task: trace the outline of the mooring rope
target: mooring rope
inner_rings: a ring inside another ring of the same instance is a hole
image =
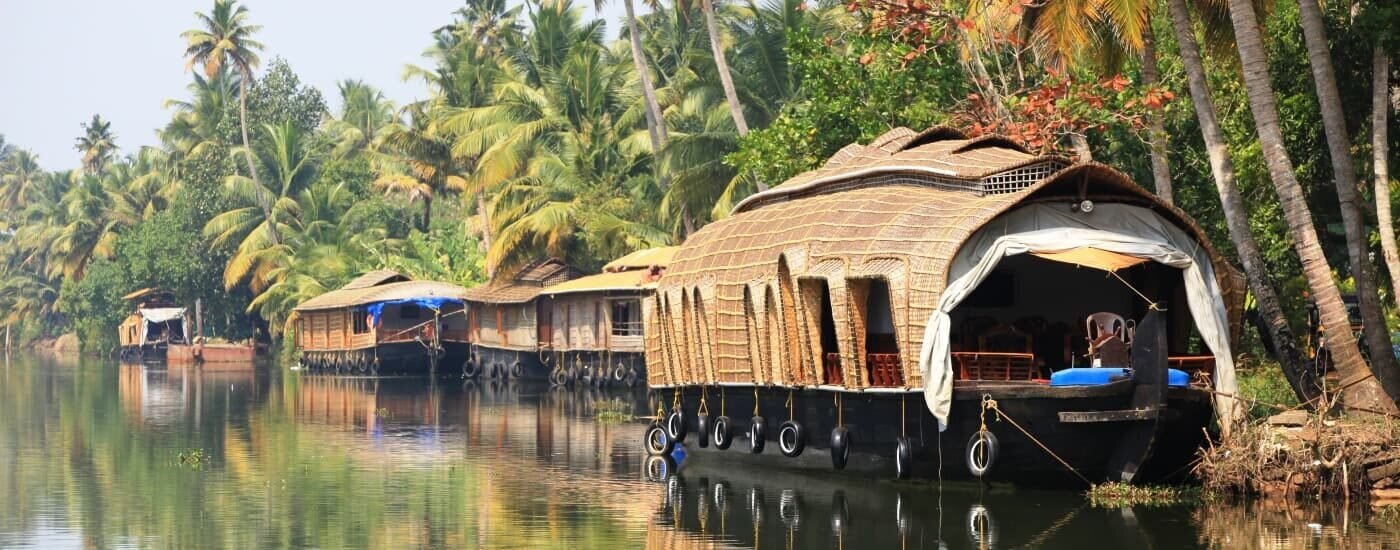
[[[1109,271],[1110,274],[1148,303],[1148,309],[1156,311],[1167,311],[1163,308],[1161,308],[1157,302],[1152,300],[1120,276],[1118,275],[1116,271]]]
[[[987,431],[985,419],[985,411],[990,410],[994,412],[999,419],[1005,419],[1014,427],[1048,454],[1089,486],[1094,485],[1086,477],[1037,438],[1026,430],[1018,423],[999,409],[997,401],[988,394],[984,394],[982,401],[982,410],[981,427],[979,431]]]

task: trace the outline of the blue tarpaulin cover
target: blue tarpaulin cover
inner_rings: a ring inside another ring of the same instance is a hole
[[[1099,367],[1097,368],[1073,368],[1065,369],[1052,373],[1050,386],[1068,386],[1103,385],[1117,380],[1131,378],[1133,369],[1127,368]],[[1186,372],[1176,369],[1169,369],[1168,380],[1169,386],[1178,387],[1186,387],[1189,383],[1189,376]]]
[[[443,297],[421,297],[407,299],[393,300],[369,304],[366,308],[372,316],[372,326],[377,326],[380,321],[384,307],[388,305],[407,304],[415,304],[436,311],[440,311],[444,305],[453,304],[458,305],[462,305],[463,301],[457,298]]]

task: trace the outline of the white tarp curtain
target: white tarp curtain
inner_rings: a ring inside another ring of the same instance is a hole
[[[1229,347],[1229,319],[1207,250],[1191,236],[1147,208],[1120,204],[1101,204],[1088,214],[1070,210],[1066,205],[1046,203],[1022,207],[993,220],[965,242],[949,267],[949,281],[937,307],[927,323],[918,366],[924,375],[926,404],[939,422],[940,431],[946,428],[953,392],[953,370],[950,353],[950,314],[994,269],[1004,257],[1035,252],[1053,253],[1086,247],[1150,260],[1183,270],[1188,307],[1204,343],[1209,347],[1216,361],[1215,390],[1232,395],[1237,391],[1232,353]],[[1229,397],[1217,396],[1216,409],[1226,430],[1238,412],[1238,404]]]
[[[181,335],[188,335],[185,316],[186,308],[140,308],[139,312],[142,318],[146,322],[141,325],[139,342],[143,344],[147,343],[148,333],[148,327],[153,324],[161,324],[174,321],[178,321],[182,330]]]

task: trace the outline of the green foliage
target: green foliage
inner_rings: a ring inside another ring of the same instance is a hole
[[[1091,505],[1098,508],[1162,507],[1198,505],[1212,497],[1200,487],[1184,485],[1169,486],[1161,485],[1135,485],[1111,482],[1093,485],[1086,493]]]
[[[1297,397],[1284,376],[1277,362],[1271,361],[1249,362],[1241,360],[1237,373],[1237,379],[1240,395],[1251,402],[1249,416],[1256,418],[1263,418],[1279,412],[1279,406],[1292,407],[1298,403]]]
[[[110,354],[116,351],[118,344],[116,328],[127,314],[128,307],[121,297],[135,289],[123,271],[122,266],[110,260],[97,259],[89,268],[85,277],[78,281],[64,284],[60,292],[57,307],[70,320],[85,353]]]
[[[740,141],[740,150],[726,157],[727,163],[771,186],[801,172],[815,168],[843,146],[855,142],[865,143],[894,127],[924,128],[945,121],[952,107],[968,94],[969,88],[956,63],[952,48],[935,46],[922,56],[906,61],[910,46],[863,33],[834,40],[804,31],[788,36],[787,56],[799,84],[796,96],[769,127],[753,131]]]
[[[248,102],[250,129],[268,125],[291,124],[304,133],[309,133],[317,128],[327,113],[326,105],[320,91],[310,86],[304,86],[285,60],[279,57],[272,60],[263,76],[250,88]]]

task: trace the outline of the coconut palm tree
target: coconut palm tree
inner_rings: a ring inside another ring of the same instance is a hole
[[[256,295],[268,285],[268,273],[279,266],[285,246],[282,242],[273,240],[272,235],[295,218],[299,207],[294,198],[314,181],[321,154],[317,143],[290,121],[285,121],[279,125],[264,125],[264,131],[268,138],[259,148],[257,155],[262,166],[269,175],[271,186],[259,184],[247,176],[229,175],[224,182],[225,189],[236,202],[232,209],[214,216],[203,228],[205,236],[212,239],[211,248],[217,249],[236,242],[237,246],[224,271],[224,285],[231,289],[246,281]],[[270,211],[262,211],[261,204],[272,204]]]
[[[662,111],[656,96],[656,91],[652,84],[650,70],[642,45],[642,36],[639,30],[632,0],[622,0],[625,13],[624,21],[628,31],[628,37],[632,59],[646,107],[646,120],[653,151],[658,152],[664,148],[669,140],[668,133]],[[595,9],[601,9],[603,0],[595,0]]]
[[[1278,198],[1322,323],[1329,350],[1338,371],[1351,385],[1344,391],[1348,405],[1393,412],[1397,407],[1376,379],[1372,379],[1368,366],[1359,352],[1331,267],[1323,253],[1306,199],[1285,146],[1268,71],[1268,64],[1258,20],[1251,0],[1227,0],[1249,102],[1265,163]]]
[[[1364,203],[1358,190],[1358,181],[1350,151],[1350,138],[1331,60],[1331,54],[1320,6],[1316,0],[1299,0],[1300,18],[1321,113],[1346,240],[1350,266],[1355,283],[1372,370],[1393,397],[1400,401],[1400,373],[1397,369],[1389,331],[1384,316],[1374,269],[1369,256],[1369,233],[1365,226]]]
[[[38,156],[27,150],[17,150],[9,155],[0,165],[0,209],[4,209],[7,213],[19,210],[28,204],[30,198],[44,182],[46,175],[38,163]]]
[[[81,153],[83,171],[88,174],[100,175],[116,154],[115,136],[111,131],[110,122],[104,120],[98,115],[93,115],[90,122],[82,123],[84,134],[76,139],[74,148]]]
[[[1378,45],[1373,48],[1372,135],[1374,193],[1383,254],[1392,283],[1392,289],[1400,289],[1396,282],[1400,280],[1400,249],[1397,245],[1390,202],[1390,181],[1388,169],[1388,115],[1390,107],[1390,88],[1389,81],[1390,65],[1389,56],[1384,47]],[[1400,307],[1400,291],[1391,291]]]
[[[358,153],[373,144],[381,130],[395,121],[396,117],[393,103],[386,99],[382,92],[360,80],[347,79],[338,83],[341,100],[341,109],[337,116],[326,121],[325,129],[336,143],[335,152],[336,156],[343,157]]]
[[[164,107],[174,111],[171,121],[157,133],[165,147],[182,159],[195,158],[223,146],[219,127],[224,120],[228,105],[232,102],[237,94],[235,78],[226,68],[209,78],[194,73],[194,79],[187,87],[191,95],[189,100],[167,100]]]
[[[425,232],[430,229],[433,201],[437,195],[451,191],[460,192],[466,189],[465,167],[453,153],[451,135],[445,131],[437,116],[430,112],[432,106],[416,102],[406,109],[407,123],[397,122],[387,125],[376,144],[385,155],[376,157],[375,165],[377,177],[373,184],[376,189],[387,194],[400,194],[423,203],[421,230]]]
[[[1272,283],[1260,249],[1250,229],[1247,211],[1237,186],[1235,170],[1225,137],[1219,123],[1203,60],[1193,28],[1187,0],[1168,0],[1167,4],[1187,79],[1190,97],[1199,123],[1228,231],[1237,251],[1260,315],[1268,329],[1262,335],[1274,350],[1283,372],[1300,398],[1310,399],[1318,393],[1314,371],[1306,365]]]
[[[239,76],[239,113],[242,147],[252,183],[256,186],[261,185],[249,138],[247,119],[247,105],[248,85],[253,79],[253,70],[261,63],[257,52],[263,48],[263,44],[251,38],[262,26],[247,23],[248,9],[233,0],[215,0],[214,8],[207,14],[195,12],[201,27],[185,31],[181,35],[187,42],[185,55],[187,59],[186,71],[198,64],[203,66],[206,76],[212,78],[230,66]],[[267,237],[274,244],[279,241],[276,227],[268,226]],[[262,203],[263,216],[271,219],[273,206],[269,203]]]
[[[67,223],[60,228],[49,246],[48,268],[50,277],[62,277],[76,281],[82,279],[89,263],[96,258],[110,258],[115,251],[116,239],[120,228],[134,221],[121,215],[115,207],[114,197],[120,192],[111,185],[114,180],[89,174],[77,179],[74,186],[64,194],[61,203]]]
[[[725,96],[729,111],[740,138],[748,134],[749,128],[733,80],[725,54],[725,46],[720,33],[712,0],[701,0],[701,7],[705,16],[710,45],[716,68]]]

